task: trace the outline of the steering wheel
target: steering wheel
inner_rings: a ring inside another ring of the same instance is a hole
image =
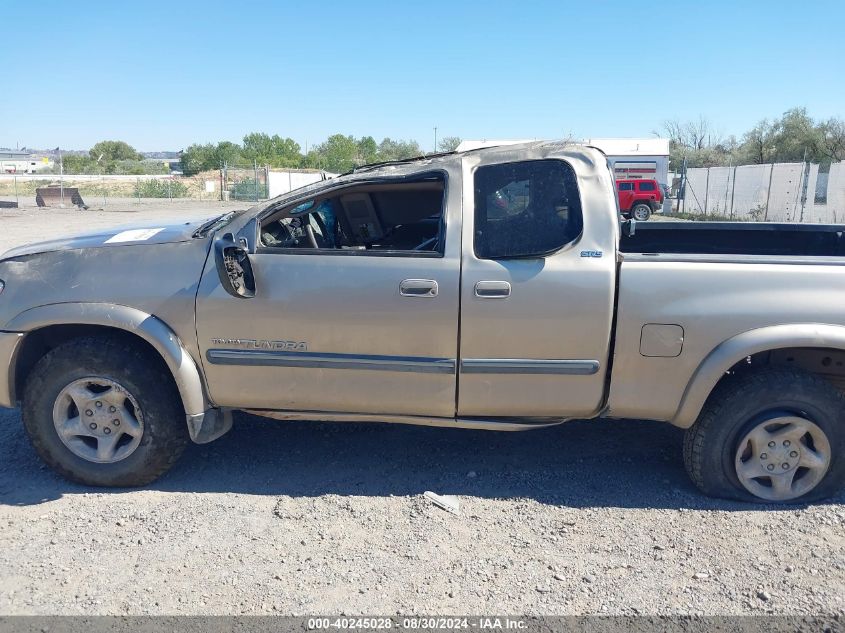
[[[415,251],[419,251],[424,250],[429,246],[438,242],[439,238],[440,237],[437,236],[427,239],[411,250]]]
[[[317,242],[315,234],[313,229],[310,224],[305,225],[305,230],[311,247],[315,249],[319,249],[320,247]]]

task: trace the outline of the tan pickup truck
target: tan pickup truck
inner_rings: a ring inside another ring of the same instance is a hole
[[[548,141],[371,165],[204,224],[147,227],[27,246],[6,253],[0,263],[0,406],[22,406],[23,423],[38,452],[55,469],[74,480],[93,485],[141,485],[160,475],[175,461],[189,440],[206,443],[228,431],[234,408],[281,420],[375,421],[495,430],[535,429],[575,419],[608,417],[662,420],[687,430],[684,459],[694,483],[708,495],[769,502],[805,501],[832,495],[845,479],[845,241],[841,227],[761,224],[621,223],[612,174],[601,151]]]

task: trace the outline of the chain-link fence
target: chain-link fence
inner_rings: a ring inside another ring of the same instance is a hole
[[[225,164],[221,170],[221,184],[222,200],[258,201],[269,197],[268,177],[269,168],[265,166],[258,166],[256,162],[251,165],[239,164]]]
[[[256,165],[220,168],[189,176],[177,174],[52,174],[46,173],[0,174],[0,208],[19,207],[47,207],[121,208],[133,205],[172,203],[182,200],[205,201],[256,201],[268,198],[268,168]]]

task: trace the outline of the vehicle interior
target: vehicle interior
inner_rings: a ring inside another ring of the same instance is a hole
[[[260,239],[261,247],[275,249],[302,249],[382,253],[407,252],[436,255],[443,252],[445,176],[438,173],[395,182],[375,182],[351,186],[320,195],[301,203],[283,208],[261,221]]]

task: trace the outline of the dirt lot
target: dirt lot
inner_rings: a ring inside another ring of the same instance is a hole
[[[681,461],[681,432],[666,425],[639,421],[576,422],[535,433],[510,434],[379,425],[332,425],[275,422],[239,415],[232,433],[210,445],[191,447],[170,474],[145,489],[109,491],[71,485],[41,465],[24,437],[18,410],[0,410],[0,614],[452,613],[607,614],[845,614],[845,493],[826,504],[781,509],[721,502],[702,497],[688,482]],[[132,212],[0,211],[0,250],[32,240],[103,226],[179,217],[200,217],[218,212],[220,204],[164,203]],[[433,506],[421,496],[427,490],[459,496],[460,510],[455,516]]]
[[[97,231],[102,228],[131,224],[141,224],[166,221],[170,219],[174,221],[212,217],[231,209],[240,209],[248,207],[250,203],[189,200],[163,200],[122,198],[109,200],[107,205],[89,209],[85,211],[74,208],[56,209],[42,209],[33,205],[15,209],[0,209],[0,254],[11,247],[33,242],[82,233]]]

